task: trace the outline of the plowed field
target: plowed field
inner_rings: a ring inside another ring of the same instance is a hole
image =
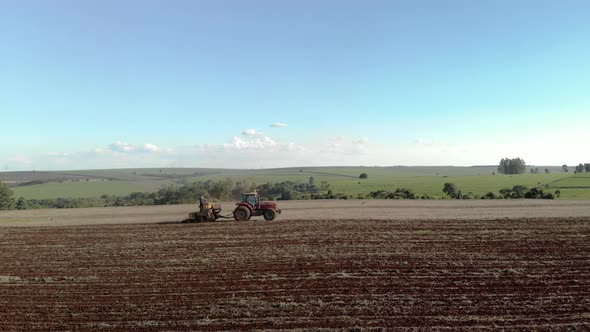
[[[137,330],[336,329],[410,329],[418,327],[443,329],[588,330],[590,326],[590,218],[460,220],[306,220],[266,222],[262,221],[190,224],[136,224],[0,228],[0,330],[115,330],[122,331]]]

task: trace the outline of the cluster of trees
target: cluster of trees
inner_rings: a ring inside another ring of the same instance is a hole
[[[443,186],[443,192],[453,199],[473,199],[473,193],[470,192],[465,194],[460,190],[458,188],[454,183],[445,183]]]
[[[575,167],[574,173],[581,173],[585,172],[590,173],[590,163],[580,163],[579,165]],[[563,166],[562,164],[562,170],[565,172],[569,172],[569,169],[568,165],[564,164]]]
[[[528,199],[553,199],[560,196],[560,192],[558,189],[554,194],[549,192],[545,192],[541,189],[537,188],[533,188],[529,189],[526,186],[518,185],[511,188],[500,189],[500,198],[511,199],[527,198]]]
[[[325,193],[323,193],[311,194],[309,198],[313,200],[324,199],[351,199],[354,197],[353,196],[342,193],[335,193],[331,190],[329,190]],[[363,195],[359,195],[358,197],[357,195],[357,199],[364,199]]]
[[[498,168],[498,173],[507,174],[520,174],[525,173],[526,169],[526,164],[524,160],[520,158],[503,158],[500,162]],[[586,172],[590,173],[590,163],[580,163],[575,169],[575,173],[579,173]],[[539,168],[530,169],[531,174],[537,174],[540,172]],[[569,172],[569,168],[566,164],[562,165],[562,170],[565,172]],[[547,174],[551,173],[549,169],[545,167],[544,172]]]
[[[590,163],[583,163],[585,164],[580,163],[575,169],[575,173],[581,173],[585,172],[590,173]]]
[[[518,158],[503,158],[500,162],[498,168],[498,172],[504,174],[521,174],[525,173],[526,169],[526,164],[523,159],[516,157]]]
[[[368,197],[375,199],[415,199],[418,197],[410,189],[404,188],[398,188],[393,192],[382,190],[375,191],[369,193]]]
[[[558,189],[554,194],[549,192],[545,192],[541,189],[535,188],[528,189],[526,186],[518,185],[508,188],[501,189],[498,194],[491,192],[489,192],[479,197],[470,192],[465,194],[460,191],[454,183],[445,183],[443,187],[443,192],[453,199],[475,199],[479,198],[484,199],[518,199],[522,198],[533,199],[553,199],[560,196],[560,192]]]
[[[268,183],[261,185],[256,188],[263,199],[272,200],[286,200],[309,199],[314,199],[314,195],[318,195],[322,192],[329,191],[330,186],[327,181],[322,181],[318,187],[316,184],[315,178],[313,176],[309,178],[307,183],[302,182],[286,181],[272,184]]]

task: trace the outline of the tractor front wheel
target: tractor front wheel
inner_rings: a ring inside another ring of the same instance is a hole
[[[263,214],[265,220],[270,221],[274,220],[276,217],[276,213],[275,211],[271,209],[268,209],[264,211]]]
[[[234,219],[237,221],[246,221],[250,219],[250,214],[251,216],[250,210],[246,207],[242,206],[238,206],[234,211]]]

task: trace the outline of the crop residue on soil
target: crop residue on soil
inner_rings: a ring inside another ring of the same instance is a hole
[[[588,329],[590,320],[590,222],[583,219],[525,219],[517,220],[384,221],[322,220],[268,223],[264,222],[192,224],[149,224],[16,228],[0,228],[0,330],[219,330],[249,329],[394,328],[426,327],[430,328],[501,329]]]

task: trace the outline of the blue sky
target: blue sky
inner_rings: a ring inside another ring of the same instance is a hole
[[[122,167],[215,167],[244,168],[320,165],[466,165],[497,163],[502,157],[523,157],[529,164],[556,165],[588,162],[583,149],[590,117],[590,26],[588,1],[238,1],[149,1],[0,0],[0,93],[1,127],[0,168],[10,170],[76,169]]]

